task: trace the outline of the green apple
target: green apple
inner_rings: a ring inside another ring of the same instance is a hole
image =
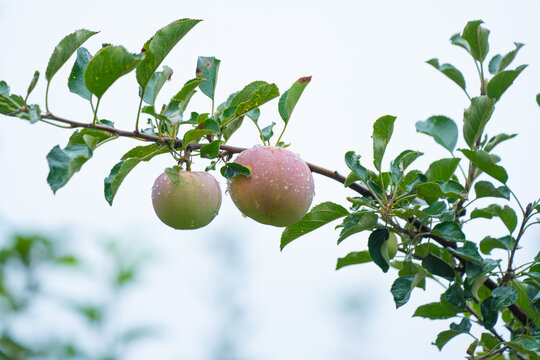
[[[210,223],[217,214],[221,204],[221,190],[217,181],[210,173],[204,172],[177,170],[171,177],[164,172],[155,181],[152,191],[152,201],[154,209],[158,217],[162,222],[171,227],[177,229],[195,229],[203,227]]]

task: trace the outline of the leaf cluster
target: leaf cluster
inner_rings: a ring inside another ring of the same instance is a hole
[[[135,147],[126,153],[112,169],[104,181],[105,200],[111,205],[122,182],[136,165],[150,160],[157,155],[169,153],[177,164],[190,171],[193,157],[197,156],[210,162],[206,170],[215,170],[218,164],[223,163],[222,174],[227,178],[242,175],[249,176],[250,170],[238,164],[229,164],[230,155],[220,149],[242,125],[246,115],[257,127],[262,145],[269,145],[274,133],[275,121],[265,127],[260,127],[260,107],[280,95],[277,85],[262,81],[254,81],[230,95],[215,108],[214,104],[219,70],[221,61],[213,57],[198,57],[194,79],[187,80],[176,94],[165,103],[158,107],[159,93],[173,77],[173,68],[162,64],[166,57],[185,35],[198,24],[200,20],[182,19],[173,22],[157,31],[151,38],[144,43],[140,53],[131,53],[123,47],[105,44],[94,54],[82,45],[98,32],[83,29],[66,36],[55,48],[46,70],[47,87],[44,113],[39,104],[27,104],[28,97],[38,82],[39,72],[34,73],[26,98],[10,93],[10,88],[4,81],[0,82],[0,114],[28,119],[31,123],[44,122],[63,127],[84,127],[72,133],[66,147],[56,146],[46,155],[50,170],[47,181],[54,193],[65,185],[71,178],[91,158],[98,147],[121,136],[126,136],[154,141],[151,145]],[[115,128],[113,122],[101,118],[98,112],[101,99],[115,82],[134,70],[139,87],[140,104],[135,121],[135,130],[131,133]],[[51,81],[60,68],[77,52],[67,84],[71,92],[88,101],[93,115],[90,123],[78,123],[55,116],[49,111],[48,96]],[[279,98],[278,109],[284,126],[275,146],[286,146],[281,140],[296,105],[311,77],[301,77]],[[187,111],[189,103],[198,89],[211,100],[211,107],[209,112]],[[146,117],[146,126],[140,126],[140,117]],[[69,124],[64,126],[57,122]]]
[[[514,262],[514,256],[527,228],[539,222],[532,219],[539,214],[538,200],[523,207],[508,185],[508,173],[493,150],[502,142],[514,138],[516,134],[499,134],[489,137],[486,129],[502,96],[526,67],[522,65],[507,71],[522,45],[516,43],[516,49],[505,55],[495,55],[488,64],[492,79],[485,79],[484,65],[489,49],[489,31],[481,26],[482,21],[470,21],[461,34],[452,35],[451,42],[467,51],[476,65],[482,84],[479,96],[470,97],[462,72],[450,64],[440,65],[438,58],[429,60],[430,64],[459,86],[470,100],[470,104],[463,114],[461,134],[457,123],[445,115],[435,115],[416,123],[417,132],[427,135],[449,152],[449,157],[434,161],[425,169],[411,169],[415,160],[424,154],[420,151],[409,149],[403,151],[384,168],[384,156],[392,136],[396,117],[390,115],[382,116],[374,122],[372,135],[373,147],[373,170],[361,162],[361,156],[352,151],[345,153],[345,162],[350,171],[344,182],[345,186],[362,186],[370,196],[348,197],[349,209],[333,202],[325,202],[316,206],[298,223],[286,228],[281,237],[282,249],[301,236],[326,224],[340,219],[338,243],[361,232],[370,233],[365,250],[354,251],[337,260],[336,269],[373,262],[385,273],[394,267],[398,274],[390,290],[397,308],[405,305],[416,289],[425,289],[428,277],[446,288],[438,301],[420,306],[413,315],[430,319],[459,319],[436,337],[434,344],[440,349],[456,335],[471,334],[474,322],[483,330],[468,350],[471,359],[495,357],[505,352],[516,358],[538,358],[540,313],[539,255],[519,267]],[[464,224],[487,221],[500,221],[506,230],[504,234],[492,233],[492,227],[484,226],[485,236],[482,240],[471,238],[464,230]],[[391,233],[399,237],[399,256],[389,258],[388,246]],[[510,334],[510,340],[504,340],[493,327],[501,321]],[[492,256],[499,251],[506,254],[506,260]],[[488,204],[474,207],[476,201]]]

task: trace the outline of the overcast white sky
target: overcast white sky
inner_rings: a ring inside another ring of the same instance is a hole
[[[451,117],[459,124],[468,101],[457,86],[424,62],[434,56],[463,70],[470,94],[477,94],[478,82],[472,62],[462,49],[450,45],[448,38],[461,30],[468,20],[483,19],[491,32],[491,55],[513,50],[513,41],[525,43],[515,64],[530,64],[498,105],[489,134],[519,132],[519,137],[501,146],[498,152],[510,175],[509,185],[525,203],[537,199],[540,170],[535,145],[540,131],[540,111],[534,97],[540,92],[540,4],[536,1],[449,1],[270,1],[28,1],[0,0],[0,35],[3,50],[0,59],[0,80],[6,80],[14,93],[24,93],[35,69],[44,73],[51,52],[61,38],[79,28],[102,31],[85,44],[94,53],[104,42],[123,45],[134,53],[159,28],[178,18],[203,18],[162,63],[174,68],[174,76],[157,100],[164,102],[187,80],[193,77],[197,56],[215,56],[222,60],[217,89],[218,102],[255,79],[276,83],[283,92],[300,76],[314,76],[293,114],[285,139],[305,160],[346,173],[342,155],[350,149],[362,154],[364,164],[370,164],[372,122],[381,115],[390,114],[398,116],[385,163],[407,147],[427,153],[418,163],[418,168],[447,153],[430,139],[415,132],[414,123],[437,113]],[[463,357],[470,338],[461,335],[440,353],[431,344],[439,330],[447,329],[449,321],[432,322],[410,317],[417,305],[435,300],[440,285],[430,284],[431,291],[414,293],[411,302],[396,312],[389,290],[396,274],[384,274],[373,264],[334,272],[336,258],[366,247],[366,236],[358,236],[336,247],[337,232],[329,226],[290,245],[283,253],[279,252],[280,229],[267,227],[243,218],[226,195],[219,215],[208,227],[195,231],[175,231],[165,227],[154,215],[149,192],[155,178],[172,162],[165,156],[136,168],[121,187],[111,208],[103,197],[103,179],[125,151],[137,144],[125,138],[98,149],[93,158],[54,197],[46,182],[48,170],[45,156],[54,145],[67,143],[69,132],[39,124],[31,126],[24,121],[3,117],[0,133],[0,220],[5,226],[76,234],[107,234],[128,238],[163,255],[122,317],[127,323],[131,317],[168,322],[168,337],[142,347],[132,359],[197,359],[209,357],[208,343],[217,333],[225,311],[214,300],[219,294],[220,273],[236,284],[231,291],[247,314],[241,347],[246,359],[317,359],[348,358],[383,359],[454,359]],[[134,73],[122,78],[109,90],[100,106],[101,117],[115,121],[117,127],[132,129],[138,102]],[[65,85],[73,59],[55,77],[51,86],[50,103],[52,113],[81,121],[90,120],[90,110],[84,100],[70,93]],[[225,233],[243,250],[243,271],[221,273],[230,267],[220,264],[217,237]],[[331,200],[343,204],[350,193],[334,182],[316,175],[316,203]],[[248,147],[259,141],[254,129],[248,125],[232,138],[229,143]],[[342,305],[350,298],[367,306],[350,316],[338,315]],[[276,102],[261,107],[263,125],[279,119]],[[538,230],[529,232],[526,256],[538,251]],[[200,94],[189,108],[201,112],[210,107],[208,99]],[[44,83],[42,78],[30,100],[43,103]],[[478,239],[487,234],[481,227],[470,230]]]

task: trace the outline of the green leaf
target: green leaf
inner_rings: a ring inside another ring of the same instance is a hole
[[[438,201],[433,203],[427,207],[423,209],[422,208],[422,212],[429,216],[433,217],[437,217],[445,213],[447,209],[446,205],[444,201]]]
[[[245,86],[241,91],[231,94],[225,103],[227,108],[235,110],[235,107],[244,102],[248,102],[253,96],[256,90],[261,87],[269,84],[265,81],[257,80],[259,81],[254,81]]]
[[[429,182],[421,183],[417,184],[417,189],[416,189],[418,197],[425,199],[429,204],[436,202],[438,198],[442,197],[453,198],[463,198],[462,194],[464,190],[462,186],[457,183],[452,181],[438,183],[434,182]]]
[[[538,95],[537,93],[536,100],[537,103],[540,107],[540,92]]]
[[[345,162],[346,164],[352,172],[358,176],[361,180],[367,181],[368,177],[368,172],[366,168],[361,165],[360,164],[360,155],[356,155],[354,151],[350,151],[345,154]]]
[[[448,251],[466,260],[476,262],[482,264],[483,260],[478,251],[477,245],[473,242],[469,241],[465,241],[463,246],[458,248],[454,249],[449,248]]]
[[[197,143],[202,137],[206,135],[213,134],[214,132],[213,130],[207,129],[193,129],[186,132],[183,137],[182,143],[183,147],[192,142]]]
[[[464,111],[464,116],[463,135],[466,142],[471,149],[475,147],[476,143],[481,137],[486,125],[490,119],[494,110],[494,101],[486,96],[471,98],[471,104],[469,108]]]
[[[349,215],[349,212],[341,205],[330,202],[324,202],[314,207],[298,222],[290,226],[286,227],[282,234],[280,248],[282,249],[291,242],[299,237],[312,231],[330,222],[345,216]]]
[[[471,53],[470,45],[469,44],[466,40],[462,38],[460,34],[459,33],[452,36],[451,36],[450,40],[452,44],[463,48],[464,49],[469,53]]]
[[[10,88],[8,84],[4,81],[0,81],[0,95],[5,96],[9,96]]]
[[[269,141],[272,136],[274,135],[273,131],[273,127],[277,124],[274,122],[272,122],[272,124],[266,127],[261,130],[262,140],[267,141]]]
[[[427,273],[422,267],[416,264],[409,260],[405,260],[399,264],[399,262],[394,261],[392,266],[398,265],[397,267],[401,266],[398,272],[399,277],[409,276],[413,276],[414,278],[411,284],[411,291],[415,287],[421,288],[425,290],[425,277]]]
[[[468,22],[463,31],[461,37],[466,40],[470,47],[470,52],[474,59],[480,62],[483,62],[486,56],[489,51],[488,39],[490,31],[482,27],[481,25],[484,21],[479,20]]]
[[[493,76],[500,72],[504,70],[514,59],[518,52],[525,44],[519,43],[514,43],[516,48],[505,55],[504,57],[498,54],[494,56],[491,60],[489,64],[489,71]]]
[[[297,103],[305,88],[311,80],[311,76],[306,77],[302,77],[295,81],[292,85],[287,91],[283,93],[279,100],[278,107],[279,113],[284,122],[287,124]]]
[[[500,344],[500,343],[499,339],[488,333],[482,333],[481,338],[481,343],[484,348],[485,349],[489,350],[493,350],[494,348]]]
[[[196,78],[206,79],[199,86],[202,92],[211,99],[214,100],[216,86],[218,73],[220,64],[220,60],[213,57],[207,57],[200,56],[198,59],[196,69]]]
[[[228,124],[221,128],[221,133],[222,133],[225,140],[226,141],[228,141],[233,134],[239,129],[243,122],[244,116],[241,116],[237,118],[232,120],[233,121],[228,122]]]
[[[434,58],[427,61],[427,63],[431,65],[445,75],[451,80],[464,90],[467,95],[466,89],[466,85],[465,80],[461,72],[456,68],[452,65],[447,63],[440,65],[438,59]]]
[[[438,334],[438,335],[435,341],[435,344],[438,348],[440,350],[453,338],[458,335],[464,333],[462,332],[450,330],[445,330]]]
[[[498,310],[495,309],[493,305],[494,305],[495,298],[491,296],[482,301],[480,307],[483,320],[483,324],[486,329],[491,329],[496,323],[498,319]]]
[[[466,302],[465,295],[464,291],[459,284],[453,283],[447,290],[444,294],[444,299],[449,303],[455,307],[460,310],[464,310],[465,308]]]
[[[490,154],[482,150],[478,150],[474,151],[465,149],[460,149],[461,152],[482,171],[503,183],[504,185],[508,179],[508,175],[506,171],[503,167],[496,165],[496,164]]]
[[[416,123],[416,131],[422,133],[432,136],[435,141],[452,153],[457,143],[458,135],[458,130],[457,126],[453,120],[440,114],[439,116],[433,116],[424,121],[420,121]]]
[[[368,251],[361,251],[359,252],[352,252],[348,254],[344,257],[337,260],[336,270],[338,270],[343,267],[351,265],[360,264],[370,262],[372,261]]]
[[[139,159],[131,158],[129,159],[120,161],[112,168],[109,175],[104,180],[104,190],[105,198],[111,206],[119,187],[125,178],[129,173],[140,161]]]
[[[196,92],[196,87],[205,79],[191,79],[185,83],[183,87],[170,101],[166,109],[164,114],[169,120],[173,125],[178,123],[182,121],[184,113],[192,97]]]
[[[451,339],[452,339],[456,336],[464,333],[468,333],[470,331],[471,323],[467,318],[463,318],[460,324],[452,323],[450,326],[450,330],[442,331],[444,332],[439,333],[436,339],[435,344],[440,351]]]
[[[471,219],[478,218],[482,218],[491,219],[495,216],[497,216],[496,208],[501,206],[496,204],[492,204],[485,208],[478,208],[473,210],[470,215]]]
[[[374,263],[378,265],[385,274],[389,269],[389,264],[388,253],[385,254],[385,244],[389,238],[389,231],[386,229],[376,229],[370,234],[368,242],[368,247],[370,256]]]
[[[230,179],[239,176],[245,176],[249,178],[251,175],[251,167],[247,167],[237,163],[231,162],[232,163],[227,163],[220,169],[221,175],[227,179]]]
[[[395,280],[391,288],[391,292],[393,296],[396,308],[398,308],[404,305],[409,301],[411,293],[414,288],[413,284],[416,276],[401,276]]]
[[[84,81],[84,73],[88,64],[92,57],[89,51],[86,48],[82,47],[77,50],[77,57],[72,69],[71,73],[68,79],[68,86],[71,92],[76,94],[87,100],[91,100],[91,94],[86,85]]]
[[[502,59],[502,57],[500,54],[496,54],[498,55],[493,56],[489,63],[488,69],[491,74],[494,75],[499,71],[499,65]]]
[[[164,66],[162,71],[154,73],[146,88],[143,96],[143,88],[139,88],[139,96],[142,96],[144,102],[150,105],[154,106],[157,96],[161,89],[164,85],[167,80],[169,80],[173,72],[171,68],[167,66]]]
[[[505,185],[495,188],[493,184],[487,181],[478,181],[474,186],[477,199],[478,198],[488,197],[492,197],[503,198],[509,200],[510,198],[510,190]]]
[[[113,137],[113,135],[104,131],[95,129],[85,128],[80,130],[76,130],[70,137],[67,146],[78,145],[86,145],[93,151],[104,142]]]
[[[488,255],[490,254],[492,250],[496,248],[506,250],[510,250],[514,241],[514,239],[510,236],[506,236],[499,238],[493,238],[488,236],[480,241],[480,250],[483,254]]]
[[[390,167],[390,173],[391,185],[394,186],[398,185],[401,181],[405,180],[404,177],[404,172],[409,165],[415,160],[419,157],[423,155],[423,153],[416,151],[410,150],[406,150],[401,153],[391,162]]]
[[[428,254],[427,256],[422,259],[422,267],[423,267],[432,274],[442,277],[450,281],[454,281],[455,275],[453,268],[446,262],[440,258],[432,254]]]
[[[136,73],[137,81],[141,88],[146,89],[147,85],[163,60],[176,44],[201,20],[183,19],[173,22],[157,31],[155,35],[144,44],[145,57],[137,68]]]
[[[494,147],[500,143],[509,139],[511,139],[517,136],[517,134],[509,134],[511,135],[505,134],[498,134],[490,139],[484,147],[483,150],[487,152],[490,152]]]
[[[418,197],[423,199],[430,204],[436,201],[441,197],[445,195],[441,188],[439,184],[434,182],[427,182],[418,184],[416,189]]]
[[[45,75],[48,82],[50,82],[52,78],[56,73],[67,61],[76,50],[89,38],[97,33],[97,32],[90,31],[85,29],[80,29],[62,39],[58,45],[55,48],[49,60]]]
[[[17,111],[24,106],[24,100],[21,96],[13,94],[9,95],[10,89],[6,82],[2,81],[0,83],[0,114],[11,116],[15,116],[13,113],[19,112]]]
[[[130,72],[138,66],[144,56],[128,53],[124,47],[120,46],[108,46],[103,48],[88,62],[84,75],[84,81],[88,90],[99,98],[101,98],[107,89],[120,77]]]
[[[121,161],[112,168],[110,174],[104,179],[104,192],[107,202],[111,205],[118,190],[123,181],[133,168],[142,161],[148,161],[157,155],[169,152],[169,148],[158,143],[146,146],[138,146],[132,149],[122,156]]]
[[[461,229],[455,222],[451,221],[447,221],[438,224],[433,227],[431,234],[439,236],[444,238],[447,240],[459,242],[465,241],[465,236]]]
[[[219,125],[216,120],[212,118],[209,118],[203,122],[203,129],[206,130],[211,130],[215,132],[215,133],[219,132]]]
[[[36,86],[39,79],[39,75],[40,75],[39,71],[35,71],[31,81],[27,90],[27,92],[26,99],[27,99]]]
[[[449,309],[439,302],[435,302],[433,303],[429,303],[418,307],[412,317],[421,317],[431,319],[433,320],[438,319],[446,319],[451,318],[457,315],[457,313]]]
[[[511,234],[514,231],[517,225],[517,217],[513,209],[507,205],[503,207],[497,204],[492,204],[485,208],[480,208],[476,209],[471,212],[471,219],[478,218],[480,217],[490,219],[496,216],[500,218],[505,225]]]
[[[180,183],[180,177],[179,173],[181,170],[181,168],[179,166],[175,165],[175,166],[168,168],[166,168],[164,172],[165,172],[167,176],[175,186],[178,186]]]
[[[39,106],[34,104],[32,104],[27,106],[28,111],[21,111],[14,114],[11,116],[16,116],[20,118],[28,120],[32,124],[37,122],[41,120],[41,110]],[[15,99],[15,101],[19,101],[23,102],[24,100],[21,98],[19,98],[15,95],[11,95],[10,99]],[[1,105],[0,103],[0,107],[1,109]],[[1,99],[0,102],[1,104]]]
[[[374,165],[377,170],[381,171],[381,165],[382,159],[388,143],[392,135],[393,131],[394,122],[396,118],[395,116],[387,115],[376,120],[373,126],[373,147]]]
[[[246,117],[247,116],[253,121],[257,124],[260,116],[260,110],[261,109],[257,108],[246,113]]]
[[[62,149],[57,145],[47,154],[47,160],[49,167],[49,175],[48,173],[47,181],[54,193],[68,182],[75,172],[79,171],[83,164],[92,157],[92,150],[86,145],[78,145],[68,146]]]
[[[206,81],[205,79],[194,78],[194,79],[189,80],[184,84],[182,88],[172,99],[181,102],[185,102],[185,101],[190,99],[193,94],[195,93],[195,89],[202,83]]]
[[[375,213],[371,212],[366,212],[361,215],[356,224],[342,230],[338,239],[337,243],[340,244],[344,240],[350,236],[357,233],[367,230],[372,230],[377,224],[378,217]]]
[[[426,172],[426,176],[429,181],[447,181],[451,178],[458,166],[460,159],[456,158],[446,158],[448,159],[443,159],[435,161],[431,164]]]
[[[511,86],[514,81],[527,66],[528,65],[522,65],[513,70],[509,70],[500,72],[492,78],[489,82],[487,86],[487,95],[492,99],[498,101],[504,92]]]
[[[159,113],[156,113],[154,106],[150,105],[142,107],[141,112],[152,116],[157,119],[164,121],[167,121],[167,117],[166,116]],[[148,123],[153,125],[151,121]]]
[[[502,286],[497,288],[492,291],[493,301],[491,305],[493,309],[498,311],[503,309],[517,302],[518,298],[518,292],[512,287],[506,286]]]
[[[391,174],[392,184],[395,185],[402,179],[404,171],[408,168],[409,165],[413,162],[424,153],[420,152],[411,150],[405,150],[398,155],[391,163]]]
[[[511,341],[506,342],[507,345],[523,354],[531,355],[530,359],[535,360],[539,359],[540,347],[540,342],[532,340],[533,337],[527,338],[523,335],[521,337],[517,337]]]
[[[219,153],[220,145],[224,142],[220,140],[215,140],[211,143],[203,145],[200,149],[200,153],[202,158],[213,159],[217,157]]]
[[[503,206],[505,207],[497,207],[496,212],[499,217],[503,222],[511,234],[514,231],[517,225],[517,217],[513,209],[507,205]]]
[[[256,81],[248,85],[234,97],[229,108],[231,112],[234,110],[233,115],[223,122],[222,127],[233,119],[245,114],[271,100],[279,96],[279,91],[276,85],[260,81]]]

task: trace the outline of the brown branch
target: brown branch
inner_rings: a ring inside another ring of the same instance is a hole
[[[529,204],[526,209],[523,213],[523,218],[521,226],[515,241],[511,249],[509,261],[508,260],[507,274],[513,274],[513,271],[512,266],[515,253],[518,247],[518,244],[521,238],[524,233],[526,224],[530,218],[529,217],[529,216],[532,212],[532,204]]]
[[[182,142],[179,138],[160,137],[135,131],[127,131],[115,128],[102,124],[83,123],[63,118],[49,113],[41,116],[43,119],[47,119],[69,124],[73,128],[89,128],[101,130],[118,136],[134,138],[136,139],[158,143],[169,144],[174,143],[175,148],[179,148],[183,146]],[[311,163],[307,163],[307,164],[311,171],[335,180],[344,184],[347,178],[343,176],[336,171],[332,171]],[[350,188],[364,196],[372,197],[371,192],[367,189],[356,183],[352,183]],[[233,146],[224,144],[225,145],[220,145],[220,149],[227,151],[233,154],[239,153],[247,149],[246,148]],[[201,149],[199,148],[206,144],[190,144],[191,148],[194,150]]]
[[[181,140],[177,138],[160,137],[153,135],[141,133],[137,131],[127,131],[115,128],[102,124],[83,123],[67,119],[49,113],[41,115],[41,119],[47,119],[56,121],[70,125],[73,128],[89,128],[101,130],[118,136],[127,137],[158,143],[169,144],[173,143],[175,148],[181,148],[183,145]],[[456,242],[450,241],[436,235],[430,234],[431,229],[417,219],[412,218],[408,220],[421,232],[426,233],[425,237],[429,237],[441,245],[446,248],[457,248]],[[336,171],[332,171],[311,163],[306,163],[311,171],[344,184],[347,178],[340,174]],[[520,322],[527,326],[536,324],[518,305],[513,304],[508,308]],[[348,187],[352,190],[366,197],[374,197],[370,191],[357,183],[353,183]],[[219,149],[235,154],[247,150],[245,148],[222,144]],[[488,278],[484,283],[491,291],[499,286],[492,280]],[[200,149],[204,144],[190,144],[191,148],[194,150]],[[465,265],[467,261],[459,256],[455,256]]]
[[[504,346],[496,350],[494,350],[484,355],[477,357],[471,357],[468,359],[481,360],[485,360],[491,358],[496,355],[501,354],[508,349],[509,349],[509,346],[507,345]],[[519,358],[523,359],[522,357]]]
[[[134,138],[141,140],[154,142],[157,143],[170,144],[172,140],[176,148],[177,147],[181,147],[182,143],[180,139],[174,138],[176,139],[165,137],[159,138],[158,136],[146,134],[137,131],[127,131],[115,128],[102,124],[83,123],[59,117],[49,113],[41,116],[42,119],[47,119],[56,121],[68,124],[73,128],[88,128],[101,130],[118,136]]]

